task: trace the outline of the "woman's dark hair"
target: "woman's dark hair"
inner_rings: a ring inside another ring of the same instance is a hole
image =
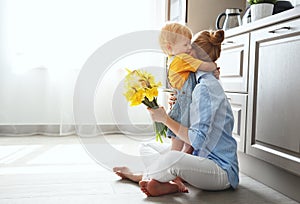
[[[224,31],[222,30],[219,30],[215,31],[202,31],[196,34],[193,39],[192,46],[196,53],[197,57],[201,60],[206,61],[210,61],[214,62],[220,57],[221,49],[221,43],[223,42],[224,38]]]

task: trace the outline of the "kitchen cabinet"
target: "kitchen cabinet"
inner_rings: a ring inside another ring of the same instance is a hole
[[[300,198],[299,190],[300,186],[300,133],[299,129],[300,121],[300,66],[299,62],[300,44],[300,6],[287,11],[235,28],[226,31],[221,56],[217,63],[221,69],[221,82],[232,107],[235,121],[233,135],[238,144],[239,167],[242,172],[288,196],[299,202]]]
[[[300,100],[300,66],[298,61],[298,57],[300,52],[300,18],[291,20],[263,28],[256,29],[226,38],[223,43],[221,57],[217,62],[221,69],[221,82],[232,108],[235,120],[233,134],[238,144],[238,151],[243,152],[279,167],[287,170],[295,174],[300,175],[300,134],[298,128],[300,121],[300,110],[298,101]]]
[[[244,152],[245,150],[245,142],[246,122],[246,114],[247,108],[246,110],[247,100],[247,94],[229,93],[227,92],[226,94],[229,101],[231,105],[234,118],[234,122],[233,133],[232,131],[233,136],[237,142],[238,151]]]
[[[216,64],[221,67],[221,76],[220,76],[222,85],[226,93],[228,99],[232,107],[233,114],[234,118],[234,122],[233,137],[236,139],[238,147],[238,151],[244,152],[245,150],[246,119],[247,103],[248,81],[248,64],[249,42],[249,33],[245,33],[247,34],[243,34],[225,39],[222,45],[222,50],[221,55]]]
[[[300,175],[300,133],[299,129],[300,121],[300,110],[299,106],[300,96],[300,67],[299,63],[300,43],[300,18],[250,32],[250,49],[249,79],[249,95],[247,124],[248,122],[246,152],[250,155],[261,159],[272,164],[285,169],[294,174]]]
[[[249,41],[249,33],[244,34],[225,39],[222,45],[222,50],[221,55],[216,64],[221,67],[221,79],[223,87],[226,92],[230,92],[247,93],[248,67],[248,63]]]

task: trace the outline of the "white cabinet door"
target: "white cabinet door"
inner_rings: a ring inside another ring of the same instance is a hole
[[[238,147],[238,151],[245,152],[245,142],[246,122],[246,114],[247,108],[246,110],[247,100],[247,94],[246,94],[226,93],[228,99],[231,105],[232,110],[234,118],[233,137],[236,139]]]
[[[248,61],[249,39],[249,33],[248,33],[225,39],[222,45],[222,50],[220,58],[217,61],[218,66],[220,66],[220,71],[221,73],[220,78],[222,82],[223,89],[227,92],[234,92],[247,93],[248,86]]]
[[[249,80],[249,95],[248,114],[247,149],[247,153],[288,170],[300,176],[300,107],[299,103],[300,99],[300,65],[299,61],[300,57],[300,19],[298,19],[256,31],[251,32],[249,77],[255,80]]]

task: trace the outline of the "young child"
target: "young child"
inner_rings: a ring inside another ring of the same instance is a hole
[[[196,72],[198,69],[204,71],[212,71],[216,70],[216,64],[213,62],[199,60],[194,58],[188,54],[191,50],[191,46],[192,32],[188,27],[178,23],[167,23],[162,29],[160,35],[159,41],[162,49],[165,54],[168,55],[168,77],[169,85],[174,89],[175,89],[177,101],[169,113],[169,116],[176,121],[187,127],[190,127],[189,120],[190,109],[189,106],[191,102],[192,92],[196,84],[196,80],[194,72]],[[172,139],[172,145],[171,150],[183,151],[189,153],[193,152],[191,146],[187,144],[176,138],[176,135],[172,131],[168,129],[166,135]]]

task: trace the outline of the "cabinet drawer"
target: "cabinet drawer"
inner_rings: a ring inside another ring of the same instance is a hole
[[[238,92],[247,93],[248,68],[248,61],[249,39],[249,34],[248,33],[225,39],[222,45],[222,50],[221,55],[217,62],[218,66],[220,66],[221,75],[220,76],[224,90],[228,92]]]
[[[251,33],[251,39],[255,39],[255,41],[260,41],[261,43],[271,41],[269,40],[273,40],[280,39],[285,37],[289,37],[293,35],[299,35],[300,31],[300,19],[295,19],[297,20],[292,20],[290,21],[265,28],[258,31],[255,31]]]
[[[226,93],[228,99],[231,105],[234,118],[233,136],[236,140],[238,145],[238,151],[244,152],[245,150],[245,142],[246,122],[246,113],[247,107],[246,109],[247,101],[247,94]]]

